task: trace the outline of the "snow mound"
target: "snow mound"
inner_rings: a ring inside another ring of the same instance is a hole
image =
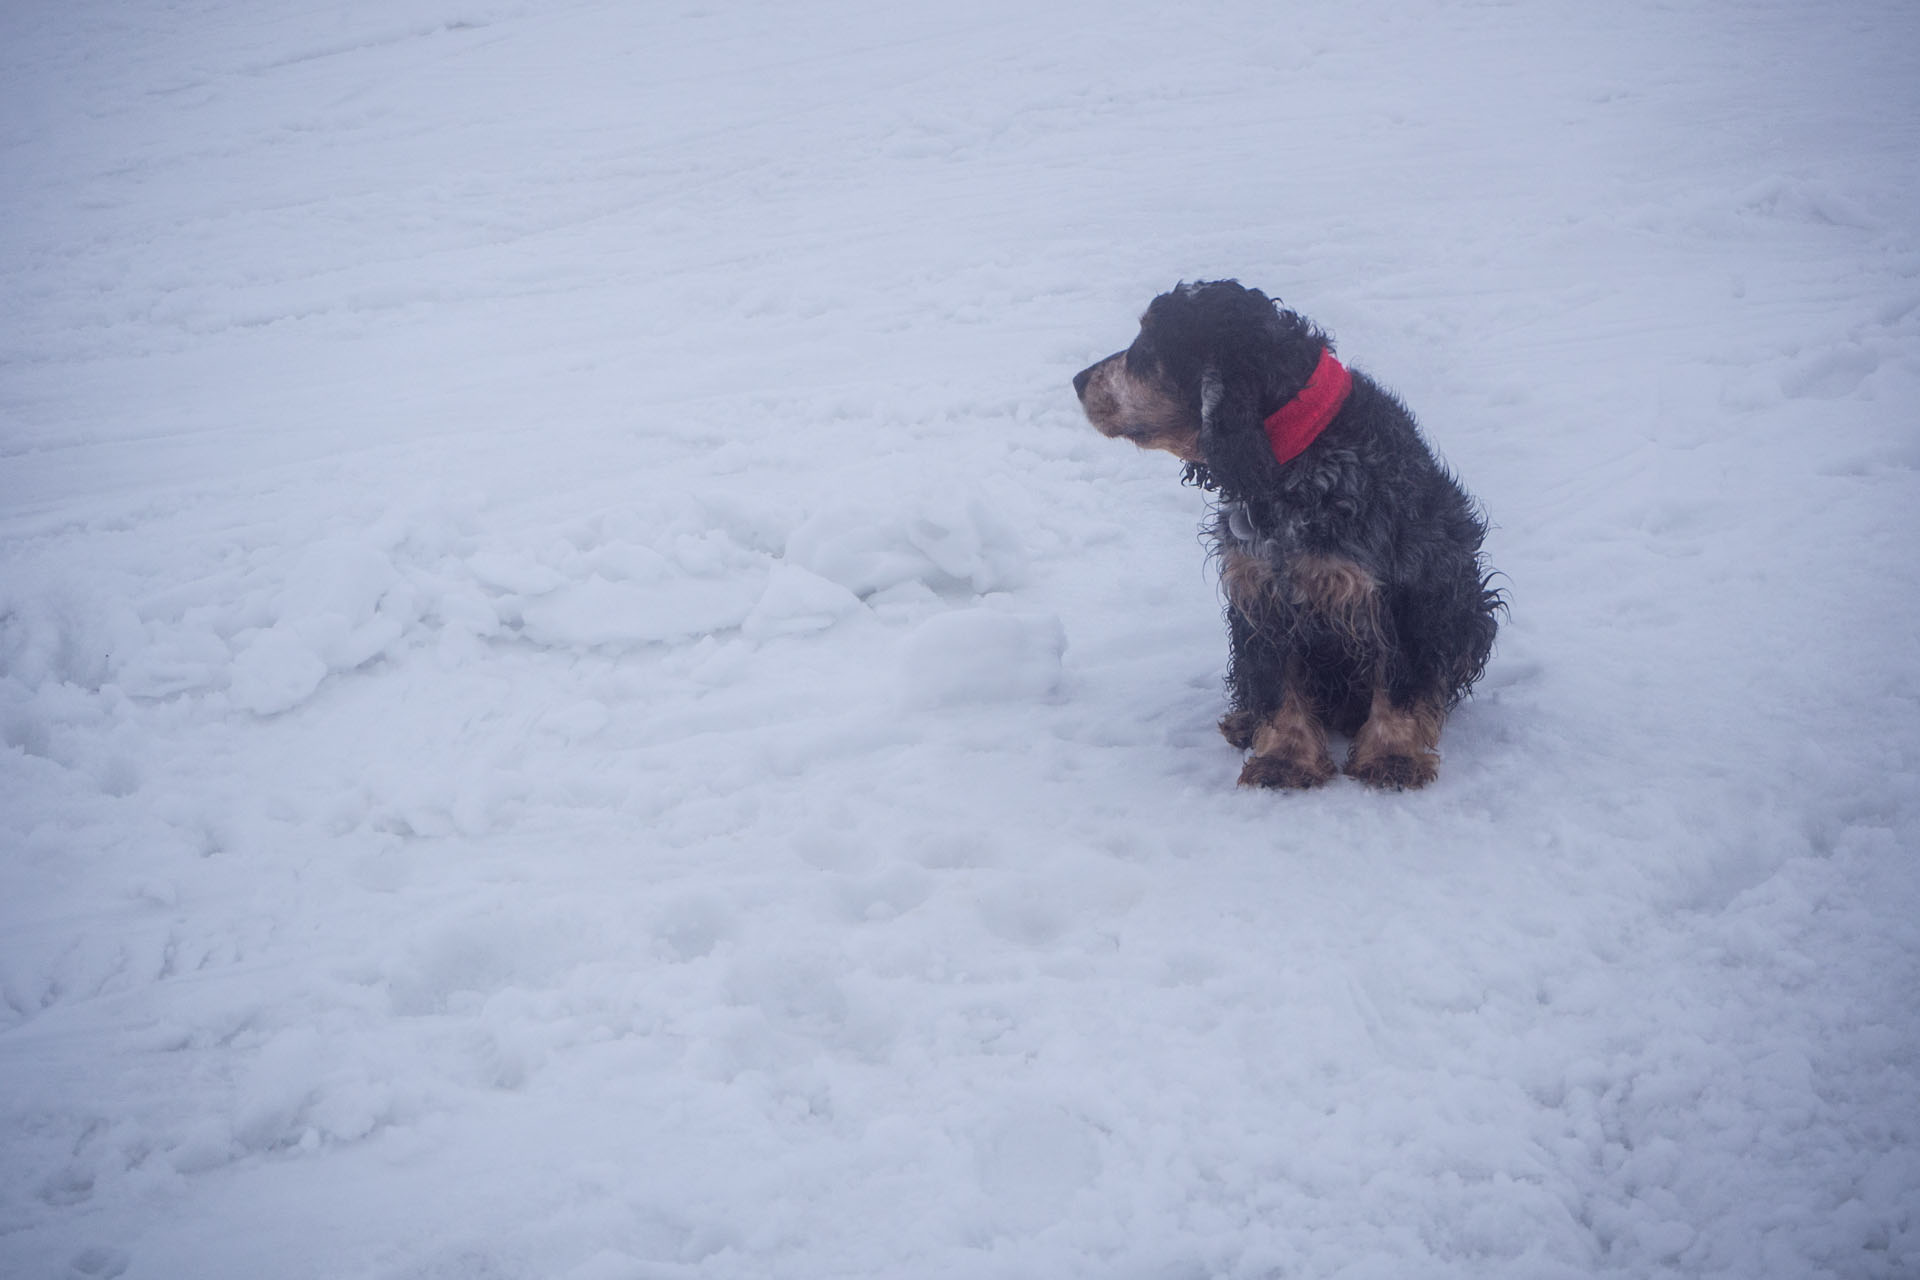
[[[903,510],[880,515],[851,505],[836,505],[811,516],[788,536],[784,558],[863,597],[916,581],[936,591],[970,590],[976,594],[1022,586],[1027,576],[1027,558],[1018,533],[982,500],[932,499]]]
[[[537,644],[559,648],[621,647],[676,641],[742,625],[756,601],[752,584],[729,579],[709,580],[680,576],[647,583],[611,581],[594,574],[529,604],[521,610],[524,635]]]
[[[1051,696],[1061,687],[1066,635],[1058,616],[1050,614],[1020,614],[987,607],[940,614],[918,625],[903,646],[899,677],[902,696],[907,704],[920,707],[1033,699]]]
[[[263,717],[290,710],[314,694],[329,673],[329,665],[315,653],[310,644],[290,627],[276,626],[247,633],[239,639],[240,648],[231,665],[230,694],[238,705]]]
[[[781,635],[806,633],[824,630],[845,618],[864,611],[861,600],[845,587],[793,564],[784,563],[774,566],[762,595],[742,621],[741,630],[749,639],[759,640]]]

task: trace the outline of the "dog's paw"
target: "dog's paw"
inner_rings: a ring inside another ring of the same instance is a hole
[[[1305,762],[1281,755],[1257,755],[1246,761],[1238,780],[1240,785],[1289,789],[1308,789],[1322,785],[1332,778],[1334,771],[1330,761],[1324,760]]]
[[[1250,748],[1260,724],[1260,718],[1252,711],[1238,710],[1230,713],[1220,720],[1218,727],[1225,740],[1236,749],[1245,751]]]
[[[1382,752],[1363,759],[1353,758],[1348,761],[1345,771],[1348,775],[1368,785],[1399,790],[1420,788],[1432,782],[1437,777],[1439,758],[1431,753],[1407,754]]]

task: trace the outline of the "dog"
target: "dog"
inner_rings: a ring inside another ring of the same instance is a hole
[[[1334,777],[1329,732],[1351,738],[1344,772],[1366,784],[1393,789],[1420,788],[1436,778],[1443,721],[1485,671],[1505,602],[1481,556],[1487,525],[1476,504],[1428,449],[1410,412],[1391,392],[1341,364],[1326,333],[1262,292],[1225,280],[1182,284],[1150,302],[1132,345],[1076,374],[1072,384],[1090,423],[1105,435],[1169,453],[1186,462],[1185,480],[1218,494],[1208,529],[1220,569],[1230,641],[1229,708],[1219,730],[1246,757],[1241,785],[1301,789],[1320,786]]]

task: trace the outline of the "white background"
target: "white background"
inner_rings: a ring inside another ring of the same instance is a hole
[[[1920,15],[1903,2],[1062,5],[98,1],[0,8],[0,1275],[29,1277],[668,1280],[672,1278],[1878,1277],[1920,1272],[1920,607],[1914,565],[1920,506]],[[1344,358],[1400,392],[1487,511],[1513,609],[1485,683],[1447,726],[1441,780],[1426,792],[1243,793],[1215,721],[1226,654],[1216,590],[1176,462],[1099,438],[1078,415],[1069,376],[1131,339],[1138,310],[1176,280],[1224,276],[1267,289],[1333,331]]]

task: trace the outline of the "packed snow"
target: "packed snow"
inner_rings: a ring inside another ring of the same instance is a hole
[[[111,1280],[750,1280],[755,1277],[1900,1280],[1920,1273],[1920,223],[1920,12],[1907,2],[1358,0],[1358,4],[982,5],[83,0],[0,6],[0,1275]],[[1485,682],[1447,725],[1441,779],[1426,791],[1249,792],[1216,728],[1226,656],[1218,589],[1197,533],[1208,503],[1171,460],[1098,437],[1077,412],[1070,375],[1130,340],[1140,308],[1176,280],[1229,276],[1275,293],[1334,333],[1343,357],[1400,393],[1487,512],[1512,611]]]

